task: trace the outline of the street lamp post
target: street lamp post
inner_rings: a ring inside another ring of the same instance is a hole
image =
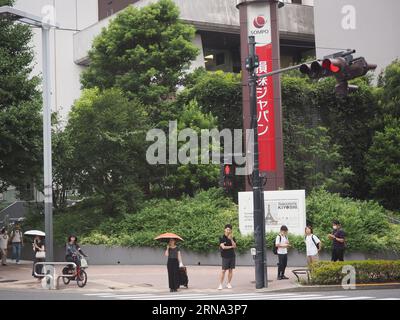
[[[42,90],[43,104],[43,146],[44,172],[44,206],[45,212],[46,256],[46,261],[53,261],[53,233],[52,210],[53,206],[52,199],[52,155],[51,132],[51,86],[50,63],[50,28],[55,28],[56,26],[43,22],[41,18],[20,10],[7,6],[2,6],[0,9],[0,16],[6,16],[12,19],[38,27],[40,27],[42,31],[43,77],[43,86]]]

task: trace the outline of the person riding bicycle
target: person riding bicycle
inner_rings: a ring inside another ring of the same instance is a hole
[[[77,242],[77,238],[75,235],[71,235],[68,237],[68,241],[66,245],[66,261],[69,262],[74,262],[77,266],[81,266],[81,255],[85,257],[87,257],[83,252]]]

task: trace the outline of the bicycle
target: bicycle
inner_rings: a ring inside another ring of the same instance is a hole
[[[84,269],[88,268],[87,260],[80,254],[76,254],[78,255],[74,255],[80,260],[80,263],[76,263],[76,267],[73,267],[67,266],[63,268],[62,273],[64,275],[73,275],[73,277],[63,277],[63,282],[66,286],[67,285],[69,284],[71,280],[76,280],[77,282],[78,287],[82,287],[81,288],[85,286],[87,282],[87,274]]]

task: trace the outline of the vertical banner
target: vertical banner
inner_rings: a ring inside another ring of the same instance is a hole
[[[274,96],[273,85],[273,81],[272,77],[266,77],[258,80],[257,89],[257,106],[258,124],[259,146],[259,167],[260,171],[276,171],[276,156],[275,133]],[[270,5],[267,1],[263,3],[254,3],[247,7],[247,27],[249,36],[255,36],[256,46],[256,53],[259,58],[259,66],[257,70],[257,75],[262,75],[267,73],[273,71],[272,58],[273,57],[271,15]]]

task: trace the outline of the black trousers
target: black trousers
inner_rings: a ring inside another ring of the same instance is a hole
[[[178,289],[179,287],[179,263],[178,259],[168,259],[167,266],[168,273],[169,287],[171,289]]]
[[[287,254],[278,254],[278,260],[279,258],[278,267],[278,277],[284,275],[286,267],[287,267]]]
[[[335,261],[333,262],[340,261],[344,261],[344,254],[345,248],[333,248],[332,253],[332,257],[331,261]]]

